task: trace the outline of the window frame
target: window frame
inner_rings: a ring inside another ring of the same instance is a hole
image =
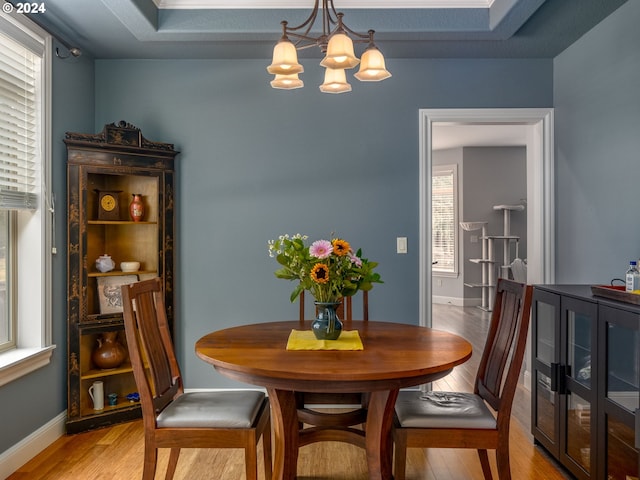
[[[8,318],[6,327],[8,339],[0,344],[0,353],[16,348],[17,317],[14,311],[16,299],[14,293],[15,289],[16,275],[14,265],[16,265],[16,250],[15,246],[17,239],[16,231],[17,229],[17,215],[15,211],[7,210],[2,210],[1,213],[6,213],[6,220],[0,217],[0,223],[6,221],[6,250],[4,258],[5,264],[4,270],[5,278],[5,291],[4,310],[3,314]]]
[[[14,239],[17,243],[15,279],[13,290],[16,321],[14,336],[15,347],[0,352],[0,386],[10,382],[50,363],[55,346],[52,342],[52,229],[55,213],[47,200],[51,192],[51,120],[52,36],[23,15],[13,13],[0,16],[0,26],[4,34],[34,50],[34,45],[42,56],[40,68],[38,114],[40,121],[39,137],[40,147],[40,191],[38,195],[38,207],[36,211],[17,210],[8,216],[15,218]]]
[[[458,277],[459,273],[459,232],[458,225],[460,200],[459,195],[458,172],[458,164],[448,164],[444,165],[432,165],[431,180],[433,183],[433,177],[437,176],[452,175],[453,201],[453,249],[453,265],[452,269],[443,269],[436,264],[432,264],[432,275],[443,277]],[[433,201],[434,192],[432,190],[432,209],[431,213],[432,223],[431,233],[432,251],[432,256],[434,247],[433,236],[435,232],[433,228],[433,220],[435,217],[433,209],[435,204]]]

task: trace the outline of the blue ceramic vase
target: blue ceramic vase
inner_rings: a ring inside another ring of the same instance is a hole
[[[341,302],[314,302],[316,307],[316,317],[312,324],[312,330],[315,336],[319,340],[336,340],[341,334],[343,325],[337,315],[336,309],[340,306]]]

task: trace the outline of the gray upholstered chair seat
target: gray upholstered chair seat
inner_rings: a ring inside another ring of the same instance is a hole
[[[402,427],[412,428],[449,428],[482,429],[496,429],[496,419],[481,397],[471,393],[451,392],[431,392],[427,393],[411,391],[401,391],[395,405],[397,417]]]
[[[265,393],[257,391],[238,390],[240,391],[192,392],[183,394],[165,408],[157,417],[157,428],[251,428],[265,398]]]

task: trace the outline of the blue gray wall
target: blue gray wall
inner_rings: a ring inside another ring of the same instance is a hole
[[[639,91],[640,81],[640,2],[632,1],[625,4],[554,60],[554,87],[556,166],[556,277],[557,283],[608,283],[610,279],[623,277],[630,261],[640,258],[640,95]]]
[[[418,118],[419,108],[552,107],[552,60],[399,60],[389,59],[388,66],[395,76],[377,85],[355,82],[351,94],[329,95],[318,92],[322,69],[313,62],[305,63],[305,89],[287,92],[271,89],[265,60],[225,61],[184,60],[158,61],[101,60],[96,62],[96,130],[105,123],[123,119],[141,127],[146,138],[173,143],[182,152],[178,159],[178,298],[176,343],[188,388],[233,385],[193,355],[193,343],[206,332],[232,325],[294,318],[298,309],[287,301],[293,284],[274,278],[275,261],[267,256],[267,241],[284,233],[304,233],[313,238],[328,237],[332,232],[363,248],[365,256],[380,262],[379,271],[386,283],[375,287],[369,300],[373,319],[418,323]],[[408,236],[409,254],[396,255],[396,236]]]

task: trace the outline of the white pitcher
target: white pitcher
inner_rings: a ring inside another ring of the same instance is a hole
[[[104,389],[102,381],[95,381],[88,390],[90,396],[93,402],[94,410],[104,410]]]

